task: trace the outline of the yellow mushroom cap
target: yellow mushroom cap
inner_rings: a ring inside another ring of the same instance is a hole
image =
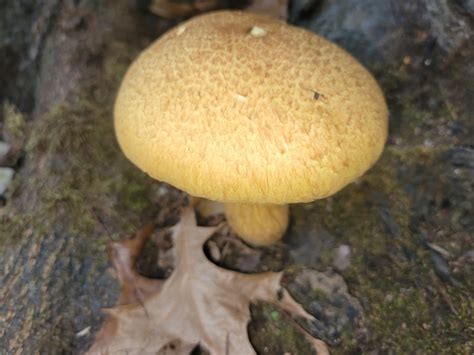
[[[386,140],[388,112],[382,92],[370,73],[343,49],[308,31],[269,17],[236,11],[221,11],[198,16],[169,31],[141,53],[129,69],[122,83],[115,105],[115,128],[119,143],[128,158],[155,179],[169,183],[193,195],[223,202],[264,203],[284,204],[310,201],[333,194],[365,172],[379,158]]]

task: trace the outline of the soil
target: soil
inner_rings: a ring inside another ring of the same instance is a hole
[[[231,234],[213,237],[205,250],[220,266],[241,271],[285,270],[286,287],[311,313],[319,315],[320,323],[307,326],[312,333],[329,343],[333,354],[469,354],[474,352],[473,280],[474,264],[474,146],[473,43],[474,3],[468,0],[379,1],[375,0],[291,1],[290,22],[324,35],[344,47],[376,76],[386,95],[390,111],[390,137],[381,160],[366,175],[331,198],[291,207],[291,225],[282,243],[272,247],[253,249],[233,240]],[[0,5],[0,137],[16,149],[4,163],[17,171],[0,208],[0,347],[4,353],[81,353],[89,347],[104,318],[101,308],[113,305],[118,295],[118,285],[105,251],[107,242],[128,236],[150,221],[157,223],[159,247],[149,244],[139,265],[146,276],[167,277],[173,267],[165,259],[167,228],[178,221],[180,207],[188,202],[184,193],[148,178],[125,159],[115,141],[112,124],[112,108],[118,86],[129,63],[139,51],[180,19],[164,19],[147,11],[147,1],[52,0],[40,2],[4,0]],[[309,345],[286,315],[267,303],[253,304],[249,334],[255,349],[261,354],[308,354]],[[356,316],[344,295],[323,293],[304,277],[307,269],[316,269],[323,278],[346,285],[364,311]],[[201,219],[201,224],[217,221]]]

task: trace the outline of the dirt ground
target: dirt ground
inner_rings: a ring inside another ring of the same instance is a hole
[[[210,259],[217,247],[220,266],[241,271],[285,270],[285,286],[319,322],[306,325],[313,335],[329,343],[333,354],[472,354],[474,350],[473,280],[474,264],[474,146],[473,43],[474,3],[469,0],[419,0],[409,1],[345,0],[293,1],[288,21],[321,34],[346,48],[376,76],[386,95],[390,112],[390,135],[383,157],[365,176],[329,199],[291,206],[291,225],[282,243],[272,247],[252,249],[224,235],[213,237],[206,248]],[[166,20],[147,11],[148,1],[51,0],[42,2],[6,0],[0,4],[0,138],[11,145],[10,153],[0,164],[15,169],[15,176],[0,204],[0,353],[46,354],[80,353],[89,347],[104,318],[100,308],[113,305],[119,290],[106,254],[106,241],[124,238],[151,220],[158,225],[157,240],[179,219],[178,211],[188,200],[183,193],[149,178],[125,159],[115,141],[112,124],[112,109],[115,95],[126,68],[140,50],[181,19]],[[258,354],[309,354],[309,345],[286,315],[267,303],[253,304],[249,335]],[[172,270],[161,255],[170,246],[164,241],[157,247],[150,243],[139,265],[144,275],[166,278]],[[307,270],[318,270],[319,279],[308,277]],[[336,290],[320,285],[339,285]]]

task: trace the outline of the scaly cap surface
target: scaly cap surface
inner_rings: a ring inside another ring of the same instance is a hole
[[[119,144],[128,158],[155,179],[169,183],[193,195],[224,202],[273,203],[278,204],[310,201],[333,194],[361,175],[377,160],[383,149],[387,134],[387,109],[381,89],[366,69],[341,48],[310,32],[269,17],[235,11],[221,11],[198,16],[169,31],[141,53],[129,69],[120,88],[115,107],[115,126]]]

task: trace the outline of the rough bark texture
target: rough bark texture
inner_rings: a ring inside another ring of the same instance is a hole
[[[474,344],[472,305],[473,242],[474,152],[472,145],[474,101],[472,86],[474,76],[472,39],[474,8],[472,1],[422,0],[415,1],[339,0],[313,1],[292,1],[290,20],[337,41],[358,58],[377,76],[387,96],[391,114],[390,139],[382,159],[367,175],[332,198],[291,207],[292,221],[283,245],[244,252],[230,244],[220,254],[219,265],[248,272],[285,269],[289,291],[322,321],[311,331],[333,345],[333,353],[366,352],[427,353],[472,353]],[[73,0],[5,1],[0,4],[0,93],[3,107],[0,111],[1,139],[24,148],[11,163],[17,172],[0,211],[0,347],[5,353],[81,353],[90,343],[103,318],[100,308],[114,304],[119,291],[105,253],[106,242],[133,232],[150,220],[165,228],[178,220],[177,208],[185,202],[181,193],[147,178],[125,160],[117,147],[112,130],[112,106],[117,87],[126,68],[135,55],[175,21],[160,19],[126,1]],[[253,321],[249,325],[250,338],[259,353],[307,353],[308,346],[289,321],[266,303],[252,306]],[[355,330],[339,328],[340,314],[350,318],[351,307],[342,307],[337,295],[320,294],[313,281],[301,281],[301,269],[338,270],[364,308],[365,320]],[[142,263],[144,272],[164,275],[167,271]],[[336,261],[339,250],[350,250],[349,263]],[[82,336],[75,335],[90,325],[91,331]],[[153,249],[143,260],[153,261]]]

